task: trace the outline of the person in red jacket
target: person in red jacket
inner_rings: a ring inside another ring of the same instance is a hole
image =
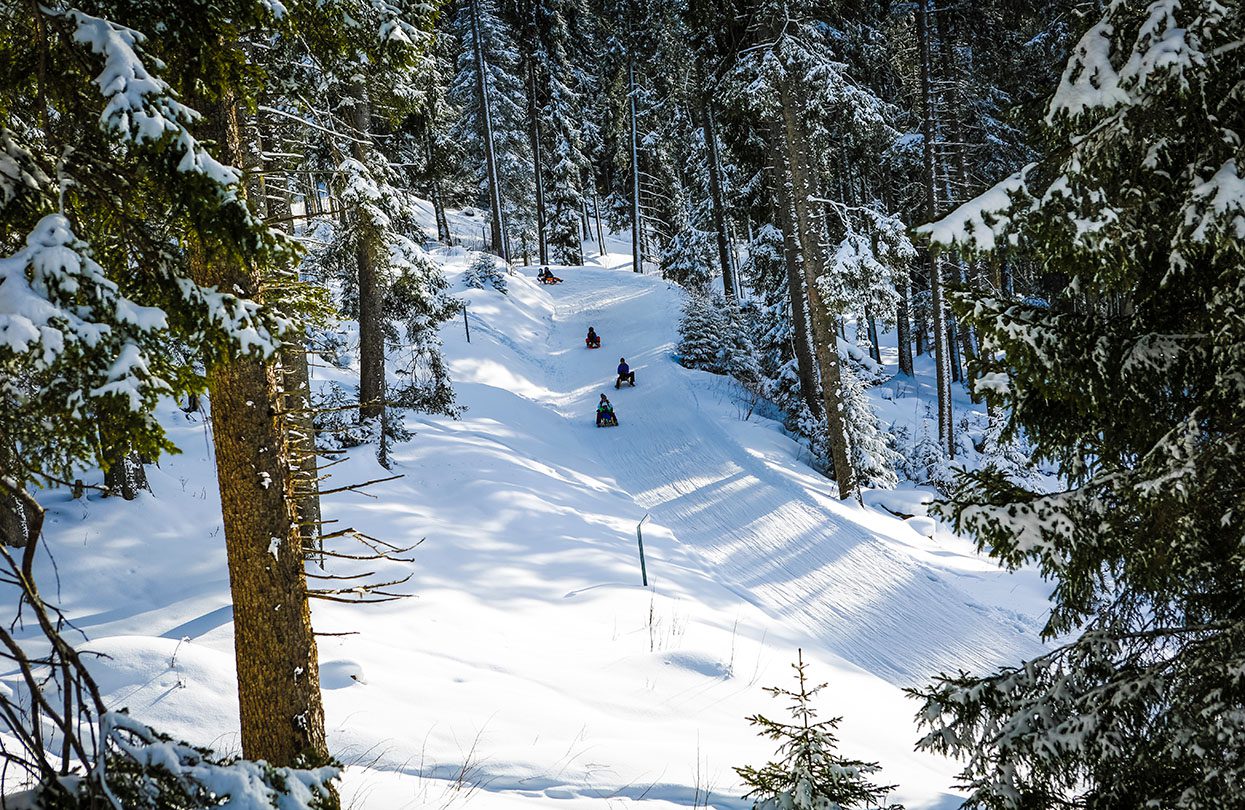
[[[590,326],[586,338],[586,344],[587,348],[600,348],[601,344],[601,340],[599,335],[595,333],[594,328]]]

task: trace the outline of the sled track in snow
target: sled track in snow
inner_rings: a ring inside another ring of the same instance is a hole
[[[672,361],[678,315],[676,297],[668,294],[660,280],[621,272],[568,270],[568,283],[554,291],[557,304],[552,345],[582,347],[582,335],[590,322],[605,339],[603,350],[559,353],[555,381],[572,392],[558,410],[575,422],[620,486],[699,557],[716,578],[775,617],[794,624],[850,662],[902,686],[920,683],[939,670],[978,669],[1021,659],[1038,651],[1034,621],[1007,610],[980,604],[960,587],[958,575],[929,567],[837,512],[841,507],[792,482],[747,451],[713,419],[701,415],[691,375]],[[623,429],[591,433],[590,416],[600,390],[610,394]],[[637,372],[638,387],[612,391],[613,367],[622,354]]]

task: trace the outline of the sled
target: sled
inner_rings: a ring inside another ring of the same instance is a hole
[[[604,427],[615,427],[619,425],[618,421],[616,417],[612,417],[596,424],[597,428]]]
[[[590,343],[586,343],[586,347],[589,349],[597,349],[601,348],[601,344],[602,343],[598,342],[594,344]]]

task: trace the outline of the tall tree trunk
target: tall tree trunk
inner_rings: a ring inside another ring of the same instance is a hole
[[[965,114],[964,105],[961,100],[959,81],[960,71],[956,60],[948,16],[948,10],[936,15],[939,46],[939,58],[948,99],[947,121],[949,133],[953,146],[951,152],[954,157],[955,187],[950,187],[946,206],[949,210],[970,197],[969,178],[966,145],[964,140],[962,119]],[[954,368],[957,378],[964,378],[959,372],[961,349],[965,364],[976,357],[975,339],[970,325],[953,322],[952,327],[958,338]],[[959,283],[964,286],[974,279],[970,279],[970,270],[962,256],[956,256],[955,260]]]
[[[869,351],[870,357],[880,364],[881,362],[878,328],[876,320],[871,308],[866,303],[865,310],[865,317],[868,339],[870,343]]]
[[[37,511],[35,502],[23,496],[26,477],[19,462],[19,451],[0,425],[0,544],[13,548],[23,548],[33,539],[37,540],[37,535],[42,523],[42,514]]]
[[[723,194],[720,158],[718,153],[715,123],[710,102],[702,97],[701,105],[703,133],[707,151],[712,213],[725,294],[728,299],[734,300],[736,296],[734,269],[728,238],[728,229]]]
[[[311,397],[306,331],[298,324],[285,336],[280,355],[285,416],[284,421],[291,474],[291,488],[296,496],[297,529],[300,534],[302,547],[309,552],[320,549],[321,515],[315,434]],[[290,216],[292,200],[289,175],[282,174],[279,167],[270,160],[261,160],[263,171],[261,186],[265,205],[258,208],[283,231],[292,232]],[[258,139],[263,133],[257,133],[257,146],[261,143]]]
[[[425,132],[425,152],[429,175],[429,189],[437,230],[437,239],[448,246],[451,242],[452,237],[445,208],[439,173],[436,169],[434,161],[434,153],[431,132]]]
[[[912,335],[910,306],[911,292],[911,276],[909,268],[905,267],[900,270],[897,287],[898,298],[896,316],[896,332],[898,351],[898,364],[900,373],[910,377],[914,375],[912,345]]]
[[[274,362],[251,356],[215,365],[208,374],[213,435],[233,605],[234,631],[243,756],[281,766],[329,761],[319,683],[316,644],[311,625],[303,559],[281,406],[284,395],[281,376]],[[257,272],[216,259],[200,244],[191,244],[190,265],[196,282],[258,298],[262,281]],[[195,104],[204,114],[203,133],[218,143],[223,162],[240,165],[243,161],[236,109],[230,98]]]
[[[598,194],[594,182],[593,191],[593,209],[595,220],[595,226],[599,248],[599,255],[603,256],[606,255],[606,249]]]
[[[356,258],[358,274],[359,360],[360,365],[359,410],[361,420],[381,418],[385,405],[385,354],[383,324],[383,289],[380,264],[382,246],[377,244],[377,225],[362,211],[347,212],[357,220]],[[352,122],[357,137],[351,141],[352,156],[360,163],[366,165],[370,158],[368,153],[371,124],[371,112],[367,89],[359,80],[351,84]]]
[[[832,463],[840,498],[850,498],[856,491],[854,471],[850,463],[843,411],[841,373],[833,318],[822,301],[816,281],[828,266],[820,231],[813,219],[811,199],[814,187],[811,175],[811,162],[807,153],[808,141],[795,101],[789,87],[780,86],[781,119],[780,146],[784,154],[786,177],[780,176],[780,183],[790,183],[789,197],[799,238],[805,293],[807,299],[814,351],[821,381],[822,408],[827,428]]]
[[[537,89],[536,71],[533,58],[527,59],[529,139],[533,158],[537,223],[538,250],[540,265],[549,264],[549,252],[546,232],[547,224],[543,179],[543,162],[539,124],[539,108],[537,96]]]
[[[939,419],[939,437],[950,458],[954,457],[955,445],[951,390],[951,376],[947,318],[943,295],[942,262],[936,251],[930,249],[929,256],[932,320]],[[927,221],[933,221],[939,216],[938,183],[934,152],[935,126],[934,91],[932,77],[932,50],[929,20],[931,0],[918,0],[918,11],[916,19],[923,105],[923,152],[926,181],[926,207]]]
[[[640,205],[640,191],[638,153],[638,128],[636,104],[636,88],[634,72],[634,57],[629,48],[628,57],[628,84],[631,173],[632,190],[631,213],[633,269],[636,273],[643,272],[642,228],[642,219]]]
[[[476,63],[476,89],[480,106],[481,136],[485,153],[486,173],[490,204],[492,252],[510,262],[509,244],[505,237],[505,228],[500,183],[495,150],[494,137],[485,60],[479,22],[479,8],[477,0],[469,0],[473,55]]]
[[[774,149],[775,167],[773,172],[777,219],[783,234],[783,252],[791,314],[794,349],[803,400],[811,415],[819,419],[823,413],[819,392],[820,388],[810,339],[804,290],[801,250],[793,213],[790,188],[787,179],[787,170],[779,147],[781,143],[780,129],[775,127]]]

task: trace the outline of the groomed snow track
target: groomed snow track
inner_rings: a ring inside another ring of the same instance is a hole
[[[567,283],[551,289],[557,307],[550,339],[550,359],[539,364],[550,372],[549,388],[566,393],[555,405],[592,446],[619,486],[699,558],[714,577],[770,614],[796,626],[845,659],[898,685],[916,685],[936,672],[985,668],[1035,653],[1035,620],[1001,606],[987,606],[969,595],[954,581],[962,575],[935,568],[861,525],[860,506],[840,503],[819,493],[741,445],[724,427],[721,412],[705,414],[703,398],[727,396],[725,384],[682,368],[674,360],[680,299],[662,279],[621,271],[566,269]],[[621,430],[595,431],[590,418],[601,392],[610,395],[622,424]],[[638,387],[613,390],[613,369],[622,355],[637,372]],[[591,324],[604,339],[602,350],[584,350],[583,335]]]

